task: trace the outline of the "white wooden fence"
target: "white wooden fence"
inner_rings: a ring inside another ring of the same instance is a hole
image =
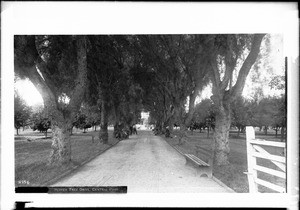
[[[249,193],[258,193],[258,185],[261,185],[281,193],[286,193],[286,188],[275,184],[257,177],[257,173],[258,171],[273,175],[274,176],[282,178],[286,181],[286,157],[285,153],[286,149],[286,143],[282,142],[267,141],[260,139],[255,139],[255,132],[253,127],[247,125],[246,130],[247,156],[248,166],[248,172],[244,172],[248,175],[249,189]],[[257,164],[257,158],[261,158],[266,159],[270,161],[276,165],[280,170],[276,170],[263,166]],[[283,148],[284,156],[282,156],[271,154],[261,146],[276,147]]]

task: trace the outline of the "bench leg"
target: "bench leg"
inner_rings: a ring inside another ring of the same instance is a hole
[[[197,176],[202,177],[212,178],[212,169],[211,171],[210,167],[203,166],[199,166],[197,169]]]
[[[200,170],[200,177],[205,177],[203,176],[210,178],[212,178],[212,169],[211,171],[210,167],[202,167],[198,170]]]
[[[199,171],[197,172],[200,177],[203,177],[212,178],[212,171],[210,169],[206,169],[209,167],[201,167],[197,170]]]
[[[197,176],[204,177],[212,178],[212,167],[210,166],[211,167],[203,166],[198,166],[197,164],[197,166],[190,161],[189,162],[186,158],[186,165],[194,168],[197,170]]]

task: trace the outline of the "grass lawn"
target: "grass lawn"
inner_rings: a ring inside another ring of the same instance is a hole
[[[88,132],[84,134],[82,132],[78,133],[74,133],[71,137],[71,143],[72,147],[71,154],[72,161],[70,165],[66,166],[54,166],[48,165],[48,161],[51,151],[51,144],[52,142],[50,138],[45,139],[43,135],[37,132],[25,133],[15,137],[15,186],[44,186],[48,182],[68,171],[73,169],[89,159],[94,157],[102,152],[118,141],[117,139],[113,138],[113,133],[109,129],[109,141],[107,145],[99,142],[98,137],[98,131]],[[26,141],[27,136],[34,140],[31,141]],[[91,135],[95,135],[94,141],[93,143]],[[51,136],[50,132],[47,136]]]
[[[247,171],[247,160],[246,143],[246,139],[245,134],[240,134],[240,137],[237,137],[236,134],[230,134],[229,144],[230,150],[229,160],[230,164],[225,166],[213,166],[213,172],[214,176],[220,180],[225,184],[236,192],[241,193],[245,193],[249,192],[248,183],[248,179],[246,174],[243,173]],[[184,153],[191,153],[197,156],[196,149],[195,151],[196,146],[200,146],[208,151],[212,151],[212,145],[213,141],[212,136],[212,132],[208,138],[206,133],[199,133],[199,131],[189,132],[189,137],[187,141],[179,145],[181,149]],[[285,188],[285,180],[260,172],[258,172],[258,177],[281,186]],[[258,159],[258,164],[271,168],[275,169],[276,167],[274,164],[267,160]],[[176,134],[176,129],[173,133],[173,138],[165,138],[170,144],[175,145],[179,144],[179,140]],[[263,136],[259,135],[257,138],[280,141],[280,138],[275,139],[273,135]],[[275,191],[265,187],[259,186],[259,192],[266,192],[270,193]],[[280,149],[276,150],[268,148],[265,149],[273,154],[278,154],[282,152]]]

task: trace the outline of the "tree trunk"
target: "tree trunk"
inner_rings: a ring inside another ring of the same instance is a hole
[[[17,135],[19,135],[19,129],[17,128],[16,127]]]
[[[268,130],[267,126],[264,127],[265,135],[267,135],[267,130]]]
[[[283,126],[281,128],[281,141],[283,141],[285,136],[284,131],[285,133],[285,130]]]
[[[238,130],[237,137],[241,136],[240,135],[240,129],[241,131],[240,127],[238,127]]]
[[[211,128],[210,130],[210,126],[208,126],[207,129],[207,138],[209,138],[210,132]]]
[[[241,133],[245,134],[246,126],[243,126],[241,132]]]
[[[101,108],[101,122],[100,126],[99,137],[100,141],[101,141],[105,144],[109,143],[108,142],[108,122],[107,107],[106,103],[107,103],[105,98],[102,99]]]
[[[163,132],[163,128],[162,130],[163,126],[163,123],[160,121],[156,121],[155,126],[155,134],[158,135],[162,134]]]
[[[50,162],[60,164],[69,163],[71,160],[71,151],[70,130],[72,127],[72,122],[74,121],[77,111],[80,109],[81,103],[83,100],[86,87],[87,83],[87,56],[86,52],[87,46],[87,41],[85,36],[80,36],[77,40],[77,62],[78,64],[77,69],[78,71],[76,79],[76,84],[70,96],[70,100],[65,113],[60,112],[57,106],[55,94],[58,94],[54,92],[46,85],[42,85],[42,88],[46,88],[45,90],[41,90],[44,102],[45,107],[49,112],[52,117],[52,121],[51,119],[53,138],[52,143],[52,147],[53,151],[50,157]],[[43,79],[39,77],[39,81],[37,84]],[[35,71],[35,76],[37,73]]]
[[[169,128],[169,131],[172,132],[173,132],[174,122],[174,118],[172,117],[170,117],[167,123]]]
[[[255,62],[258,56],[260,49],[261,42],[265,34],[255,34],[252,41],[251,45],[251,49],[239,70],[236,82],[233,87],[231,81],[234,68],[236,67],[237,61],[231,53],[230,47],[225,56],[225,71],[224,76],[221,81],[220,71],[222,70],[218,66],[218,50],[219,46],[214,44],[216,44],[215,39],[210,39],[207,44],[213,49],[211,54],[208,58],[208,60],[212,69],[210,76],[212,83],[212,91],[213,95],[211,97],[218,109],[216,116],[216,122],[214,131],[214,140],[215,146],[214,157],[214,161],[216,165],[225,165],[229,164],[228,158],[229,150],[230,152],[228,141],[230,125],[231,121],[230,114],[230,103],[234,101],[236,98],[242,94],[245,84],[247,76],[252,66]],[[230,36],[227,37],[229,46],[231,46]],[[229,62],[227,61],[232,60]]]
[[[187,132],[188,130],[185,124],[181,124],[180,126],[179,135],[179,144],[182,144],[184,140],[185,141],[187,138]]]
[[[227,165],[229,164],[228,157],[230,151],[229,144],[229,131],[231,122],[230,111],[228,108],[227,110],[222,107],[220,107],[216,115],[216,123],[214,135],[213,137],[215,146],[213,147],[215,148],[214,153],[214,164],[217,165]]]
[[[49,116],[52,116],[51,122],[52,138],[52,146],[51,144],[52,151],[49,159],[49,163],[57,165],[66,164],[70,163],[71,159],[71,145],[70,136],[72,125],[73,120],[72,115],[65,116],[63,112],[59,110],[56,106],[56,104],[49,100],[49,101],[45,102],[45,104],[47,104],[46,110],[48,111]]]
[[[69,163],[71,160],[71,149],[70,134],[69,130],[67,126],[59,126],[55,125],[57,126],[52,126],[52,136],[53,134],[52,140],[53,138],[52,143],[51,148],[52,146],[52,152],[50,158],[50,163],[52,164],[56,163],[58,164],[62,164]]]
[[[109,143],[108,142],[108,128],[107,130],[108,125],[107,123],[105,124],[101,124],[99,133],[99,137],[101,141],[105,144]]]

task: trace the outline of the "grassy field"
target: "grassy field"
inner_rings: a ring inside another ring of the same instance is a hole
[[[213,166],[213,172],[214,176],[220,180],[236,192],[241,193],[245,193],[249,192],[247,175],[243,173],[247,171],[247,160],[246,143],[246,139],[245,134],[241,134],[238,138],[236,133],[231,133],[229,141],[230,153],[229,158],[230,164],[226,166]],[[208,139],[207,137],[207,133],[199,133],[199,131],[193,131],[195,132],[190,132],[187,141],[179,145],[183,152],[188,153],[197,154],[195,149],[197,145],[210,151],[212,150],[212,142],[213,144],[212,133]],[[263,173],[258,172],[258,177],[262,179],[267,180],[270,182],[275,183],[284,187],[285,185],[285,180]],[[275,169],[276,167],[274,164],[267,160],[258,159],[258,164],[271,168]],[[266,136],[259,133],[256,137],[257,138],[280,141],[280,138],[275,138],[275,136],[271,134]],[[174,133],[173,138],[165,138],[170,144],[175,145],[179,144],[179,140],[176,134],[176,130]],[[263,192],[271,193],[276,191],[274,191],[265,187],[259,186],[259,191]],[[266,148],[270,153],[275,154],[280,154],[283,150],[277,150]]]
[[[48,159],[50,155],[52,142],[50,138],[44,138],[43,134],[36,132],[26,131],[28,132],[23,132],[18,136],[15,137],[15,186],[43,186],[47,183],[49,184],[54,179],[62,174],[74,169],[78,166],[99,154],[118,141],[117,139],[113,138],[112,131],[109,131],[109,141],[107,145],[100,143],[97,136],[98,132],[97,131],[89,132],[83,134],[82,131],[75,133],[71,136],[71,143],[72,147],[71,154],[72,161],[70,165],[66,166],[54,166],[48,165]],[[91,135],[95,135],[96,136],[93,143]],[[27,141],[28,138],[32,139],[31,141]],[[50,132],[47,136],[51,136]]]

